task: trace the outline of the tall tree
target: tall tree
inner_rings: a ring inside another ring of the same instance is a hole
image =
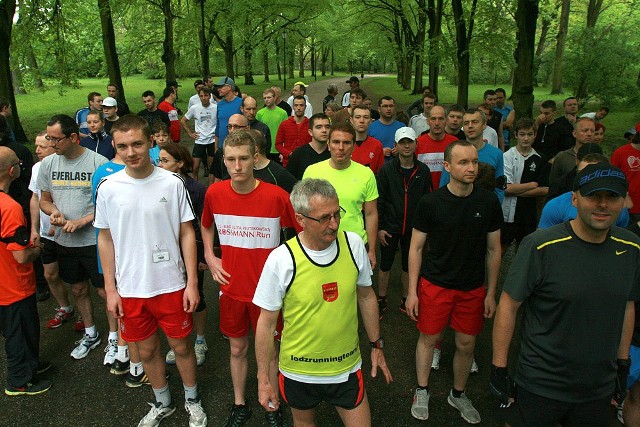
[[[536,26],[539,10],[539,0],[518,0],[516,13],[515,17],[518,30],[517,33],[517,46],[514,55],[517,64],[514,75],[514,80],[512,92],[512,97],[517,119],[521,117],[532,117],[533,113],[533,109],[534,59]]]
[[[105,59],[110,82],[115,83],[119,89],[119,99],[126,102],[125,91],[123,86],[119,60],[116,48],[115,32],[113,23],[111,10],[109,0],[98,0],[98,5],[100,16],[102,31],[102,37]]]
[[[439,46],[442,35],[442,24],[443,0],[429,0],[427,14],[429,21],[429,29],[428,33],[429,43],[429,85],[436,95],[438,92],[438,88],[440,57]]]
[[[470,10],[469,17],[469,23],[468,30],[465,22],[464,11],[462,4],[462,0],[452,0],[452,6],[454,15],[456,39],[457,48],[456,53],[458,74],[457,83],[458,88],[457,103],[467,108],[468,104],[468,92],[470,65],[470,57],[469,50],[473,32],[474,22],[477,5],[477,0],[473,0]]]
[[[599,37],[594,30],[599,16],[602,10],[603,0],[589,0],[587,11],[586,28],[585,35],[587,44],[583,47],[587,49],[595,47],[595,39]],[[588,93],[587,83],[589,71],[584,68],[579,77],[578,84],[576,91],[576,97],[582,101],[586,100]]]
[[[10,66],[10,51],[13,20],[16,8],[16,2],[12,0],[2,0],[0,3],[0,40],[3,40],[0,44],[0,95],[8,99],[11,104],[13,113],[11,119],[12,128],[17,140],[26,141],[27,139],[26,135],[19,119],[13,87]]]
[[[555,57],[553,71],[551,94],[563,94],[563,89],[562,85],[563,59],[568,29],[569,17],[571,5],[571,0],[562,0],[562,5],[558,32],[556,44]]]

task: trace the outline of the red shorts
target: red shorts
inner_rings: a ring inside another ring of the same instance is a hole
[[[481,332],[484,320],[484,300],[486,296],[486,290],[483,285],[476,289],[468,291],[462,291],[443,288],[421,278],[419,284],[418,296],[419,300],[419,315],[417,325],[418,330],[425,335],[435,335],[441,332],[449,324],[455,330],[461,333],[474,336]]]
[[[168,337],[177,339],[187,337],[193,329],[192,315],[183,310],[183,290],[173,292],[159,295],[149,298],[121,298],[124,313],[120,326],[123,339],[127,341],[134,342],[145,340],[154,334],[159,325]]]
[[[251,302],[245,302],[237,300],[223,293],[219,296],[220,310],[219,308],[220,317],[220,330],[225,336],[233,338],[241,338],[247,336],[251,327],[255,333],[259,316],[262,309]],[[282,319],[280,313],[276,328],[274,332],[274,338],[280,340],[282,329]]]

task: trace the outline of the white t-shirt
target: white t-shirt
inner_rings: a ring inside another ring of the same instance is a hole
[[[192,106],[196,105],[201,104],[201,101],[198,93],[192,95],[189,100],[187,110],[191,108]],[[217,102],[212,97],[210,100],[211,104],[217,104]]]
[[[310,118],[313,114],[313,109],[311,104],[307,95],[304,95],[306,102],[306,106],[304,115],[306,116],[304,117]],[[292,110],[291,116],[295,115],[294,114],[293,107],[293,101],[294,97],[290,96],[287,100],[287,102],[290,106]]]
[[[416,115],[412,116],[409,122],[409,126],[413,129],[418,137],[422,135],[423,132],[431,130],[426,117],[424,114],[421,113]]]
[[[212,103],[211,103],[206,107],[204,107],[201,102],[191,107],[190,107],[185,116],[188,120],[195,119],[195,132],[199,135],[194,144],[208,145],[214,143],[214,134],[217,122],[217,105]]]
[[[492,128],[490,126],[486,126],[485,130],[483,132],[483,140],[488,144],[493,146],[497,148],[499,148],[499,144],[497,132]]]
[[[100,229],[110,229],[115,249],[116,271],[115,275],[119,294],[123,297],[147,298],[184,289],[186,281],[185,277],[186,271],[181,255],[179,238],[181,223],[190,222],[195,218],[190,198],[182,178],[178,175],[156,167],[151,175],[143,179],[135,179],[126,174],[126,169],[108,176],[99,183],[96,192],[96,210],[94,226]]]
[[[253,304],[270,311],[277,311],[281,309],[287,288],[293,276],[294,268],[293,260],[289,251],[285,245],[280,245],[268,257],[259,280],[253,299]],[[372,286],[371,278],[372,272],[369,258],[362,239],[355,233],[346,231],[348,243],[351,248],[359,273],[356,283],[359,286]],[[295,374],[281,370],[284,376],[293,380],[306,383],[325,384],[340,383],[346,381],[350,374],[360,369],[361,363],[359,363],[349,372],[335,376],[325,377],[311,376]],[[314,263],[321,265],[327,265],[337,257],[337,245],[335,241],[323,251],[314,251],[302,245],[304,250]]]
[[[54,240],[62,232],[62,228],[58,227],[54,227],[54,234],[49,236],[49,231],[51,228],[50,216],[46,214],[41,210],[39,210],[40,218],[40,236],[49,240]],[[37,162],[37,163],[33,165],[31,179],[28,187],[30,191],[36,194],[39,201],[41,197],[41,190],[38,189],[36,183],[41,164],[41,162]]]

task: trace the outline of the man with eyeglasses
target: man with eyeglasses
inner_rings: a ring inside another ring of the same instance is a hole
[[[356,233],[365,241],[372,270],[376,264],[376,241],[378,229],[378,212],[377,207],[378,191],[375,177],[371,169],[350,159],[355,147],[356,132],[350,123],[336,123],[330,130],[328,145],[331,157],[327,160],[311,165],[306,169],[303,178],[320,178],[328,180],[336,190],[346,212],[340,224],[340,231],[351,231]]]
[[[215,131],[216,144],[215,149],[217,150],[221,148],[228,133],[227,125],[231,116],[235,114],[241,114],[242,98],[236,96],[234,90],[236,87],[234,80],[227,76],[221,78],[214,84],[214,88],[217,89],[219,96],[221,99],[217,104],[217,125]]]
[[[393,380],[383,353],[384,342],[380,334],[375,292],[371,288],[371,269],[364,243],[356,233],[338,231],[344,210],[339,204],[338,196],[332,185],[324,179],[305,179],[295,186],[290,198],[296,214],[296,220],[303,230],[296,238],[292,238],[271,253],[264,266],[253,301],[261,310],[256,333],[256,354],[258,366],[259,403],[269,412],[282,411],[276,388],[291,408],[295,425],[314,425],[315,408],[322,400],[337,407],[345,426],[371,426],[370,408],[363,382],[362,365],[359,342],[357,307],[360,309],[371,348],[372,378],[381,369],[387,383]],[[278,382],[271,381],[271,361],[276,353],[272,332],[276,330],[280,309],[287,306],[283,313],[284,324],[280,349]]]
[[[286,191],[274,185],[257,180],[254,176],[254,167],[257,160],[256,143],[249,130],[230,131],[223,145],[224,160],[230,179],[210,185],[205,196],[205,205],[202,215],[202,233],[206,260],[214,280],[220,284],[220,331],[229,338],[230,350],[230,368],[234,394],[232,410],[224,426],[242,426],[253,415],[245,395],[248,370],[249,329],[255,330],[260,310],[252,301],[261,271],[268,256],[280,243],[281,227],[299,228]],[[281,426],[281,414],[269,412],[267,419],[269,426]],[[213,249],[215,229],[218,233],[223,258],[216,257]],[[276,381],[275,358],[273,358],[272,381]]]
[[[205,169],[210,170],[213,159],[215,143],[214,138],[214,133],[216,128],[217,112],[217,105],[211,102],[211,94],[208,88],[203,86],[198,91],[200,103],[190,107],[186,114],[181,118],[181,124],[189,136],[194,139],[193,158],[193,166],[192,177],[197,181],[201,160],[205,161]],[[195,132],[192,131],[188,124],[190,119],[194,119],[195,125]]]
[[[79,127],[71,117],[64,115],[55,115],[48,121],[46,138],[52,145],[56,153],[43,159],[36,183],[37,188],[41,190],[40,209],[50,217],[51,225],[61,228],[61,232],[55,238],[60,277],[65,283],[69,283],[76,302],[76,307],[82,316],[85,326],[85,334],[71,354],[74,359],[82,359],[102,342],[93,319],[93,307],[90,296],[89,279],[101,297],[106,298],[103,277],[98,273],[95,228],[91,225],[94,218],[94,204],[92,200],[91,181],[96,170],[108,161],[105,157],[78,144]],[[117,331],[117,324],[113,316],[107,315],[110,331]]]

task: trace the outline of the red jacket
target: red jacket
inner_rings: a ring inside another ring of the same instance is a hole
[[[356,142],[351,158],[353,161],[369,167],[376,175],[383,165],[385,161],[382,143],[378,139],[368,136],[359,146]]]
[[[170,121],[170,125],[169,130],[170,136],[173,142],[178,143],[180,142],[181,135],[180,121],[178,115],[177,109],[173,105],[166,101],[162,101],[158,106],[158,109],[162,110],[168,114]]]
[[[276,138],[276,148],[283,158],[283,167],[287,165],[290,154],[297,148],[310,142],[311,142],[312,138],[309,132],[309,121],[306,116],[300,124],[296,124],[295,117],[291,116],[280,124]]]

